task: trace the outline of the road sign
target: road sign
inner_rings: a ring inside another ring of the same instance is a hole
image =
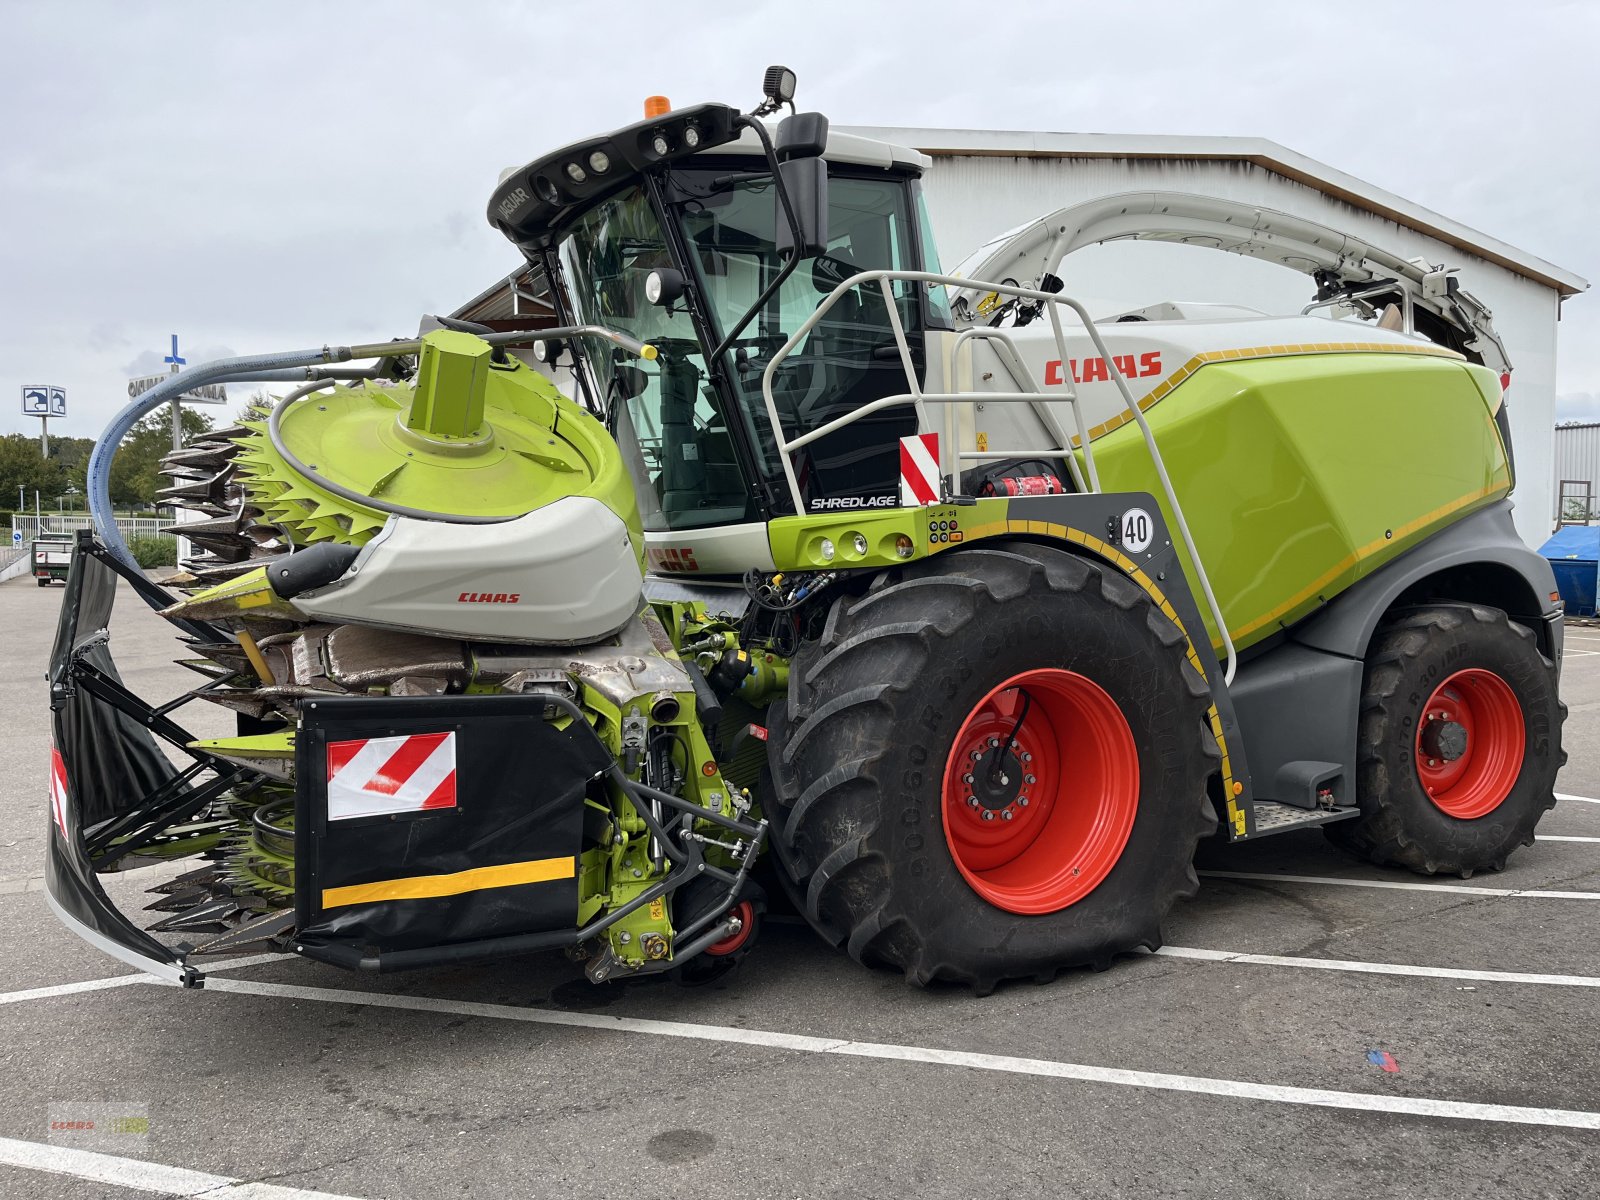
[[[66,412],[66,392],[64,388],[47,385],[22,385],[22,414],[45,417],[52,416],[64,416]]]
[[[24,537],[21,529],[13,529],[12,534],[12,545],[19,546],[23,543]]]
[[[224,404],[228,401],[226,386],[222,384],[195,385],[180,395],[180,402],[188,404]],[[173,377],[169,374],[159,374],[131,379],[128,384],[128,393],[130,398],[134,398],[160,384],[168,381]]]

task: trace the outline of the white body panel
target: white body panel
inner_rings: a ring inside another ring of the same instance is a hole
[[[460,524],[393,517],[338,582],[294,599],[295,607],[317,619],[489,641],[562,645],[586,644],[611,635],[636,614],[641,602],[642,574],[624,521],[597,499],[572,495],[516,519],[492,524]]]
[[[742,576],[751,568],[767,571],[775,570],[765,523],[755,522],[714,528],[651,532],[645,534],[650,571],[655,574],[691,579],[700,576]]]
[[[1371,344],[1437,348],[1428,340],[1353,322],[1338,322],[1315,316],[1268,317],[1257,314],[1224,319],[1119,322],[1096,322],[1096,327],[1138,401],[1201,354],[1302,345],[1355,348]],[[954,369],[956,390],[978,392],[1040,391],[1042,405],[1059,429],[1075,435],[1077,426],[1066,395],[1069,384],[1076,392],[1084,423],[1093,439],[1107,423],[1120,424],[1128,409],[1107,365],[1080,327],[1064,330],[1070,359],[1062,364],[1048,322],[1040,320],[1021,329],[1005,329],[1028,372],[1028,379],[1017,379],[992,341],[969,341],[958,351]],[[961,449],[1044,451],[1059,448],[1032,406],[1010,403],[983,404],[980,399],[972,408],[969,428],[959,406],[947,406],[945,441]],[[946,451],[945,469],[956,467]]]

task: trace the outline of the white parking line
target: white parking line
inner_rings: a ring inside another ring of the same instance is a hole
[[[1425,978],[1449,979],[1482,982],[1512,983],[1600,988],[1600,977],[1450,968],[1291,956],[1268,955],[1166,945],[1154,953],[1159,956],[1214,962]]]
[[[168,981],[140,972],[116,976],[22,990],[0,994],[0,1005],[120,987],[138,983],[155,983],[172,986]],[[222,960],[201,969],[207,972],[240,969],[269,962],[283,961],[289,956],[279,953],[269,953]]]
[[[1570,900],[1600,900],[1600,892],[1529,889],[1508,889],[1474,886],[1391,880],[1373,880],[1266,873],[1206,870],[1198,872],[1201,877],[1250,881],[1260,881],[1437,892],[1488,897],[1517,897]]]
[[[1600,843],[1600,837],[1592,836],[1558,835],[1536,834],[1537,842],[1565,842],[1588,843]]]
[[[1600,798],[1596,798],[1572,794],[1558,793],[1552,793],[1557,800],[1575,801],[1596,804],[1600,804]]]
[[[165,1195],[218,1200],[353,1200],[357,1198],[278,1185],[252,1182],[137,1159],[0,1137],[0,1162],[21,1168],[77,1177],[95,1182]],[[134,980],[151,981],[151,976],[132,976]]]
[[[738,1044],[784,1050],[942,1066],[1261,1101],[1442,1118],[1600,1130],[1600,1112],[1505,1105],[1341,1091],[1103,1067],[1057,1061],[905,1045],[819,1037],[770,1031],[585,1013],[538,1010],[495,1004],[224,979],[210,981],[208,990],[259,996],[452,1014],[585,1029]]]

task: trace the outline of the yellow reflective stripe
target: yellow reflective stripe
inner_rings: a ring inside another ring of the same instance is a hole
[[[575,876],[575,858],[570,856],[471,869],[454,873],[403,878],[325,889],[322,894],[322,906],[324,910],[347,905],[407,899],[437,898],[475,891],[571,878]]]

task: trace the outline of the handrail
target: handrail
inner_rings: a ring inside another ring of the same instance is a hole
[[[1226,650],[1224,682],[1231,685],[1237,666],[1236,650],[1149,423],[1085,306],[1061,293],[1050,293],[1013,284],[993,284],[929,272],[880,269],[858,272],[839,283],[768,361],[761,379],[762,396],[786,482],[797,513],[805,512],[804,499],[791,457],[792,452],[881,409],[907,404],[916,407],[919,427],[926,426],[925,404],[975,403],[978,393],[922,393],[891,286],[897,280],[937,286],[976,288],[1045,304],[1058,354],[1064,364],[1069,358],[1058,308],[1067,307],[1078,316],[1091,343],[1107,365],[1109,377],[1117,385],[1131,418],[1137,423],[1210,612]],[[867,283],[877,283],[888,310],[890,323],[908,383],[908,392],[867,403],[791,440],[785,438],[773,391],[773,379],[779,366],[845,294]],[[1101,491],[1089,435],[1075,394],[1068,383],[1091,493]],[[984,402],[1037,402],[1040,392],[982,393]]]
[[[1048,433],[1060,444],[1060,449],[1042,450],[1034,452],[1039,457],[1061,457],[1066,463],[1078,492],[1088,490],[1066,433],[1044,401],[1044,395],[1035,383],[1011,337],[1005,330],[975,325],[963,331],[957,337],[951,349],[950,358],[953,367],[963,347],[970,341],[984,340],[995,343],[1001,362],[1018,387],[1040,397],[1033,409]],[[983,451],[974,453],[956,452],[955,461],[1017,457],[1008,453]],[[1076,419],[1079,415],[1077,393],[1064,372],[1064,398],[1072,407]]]

